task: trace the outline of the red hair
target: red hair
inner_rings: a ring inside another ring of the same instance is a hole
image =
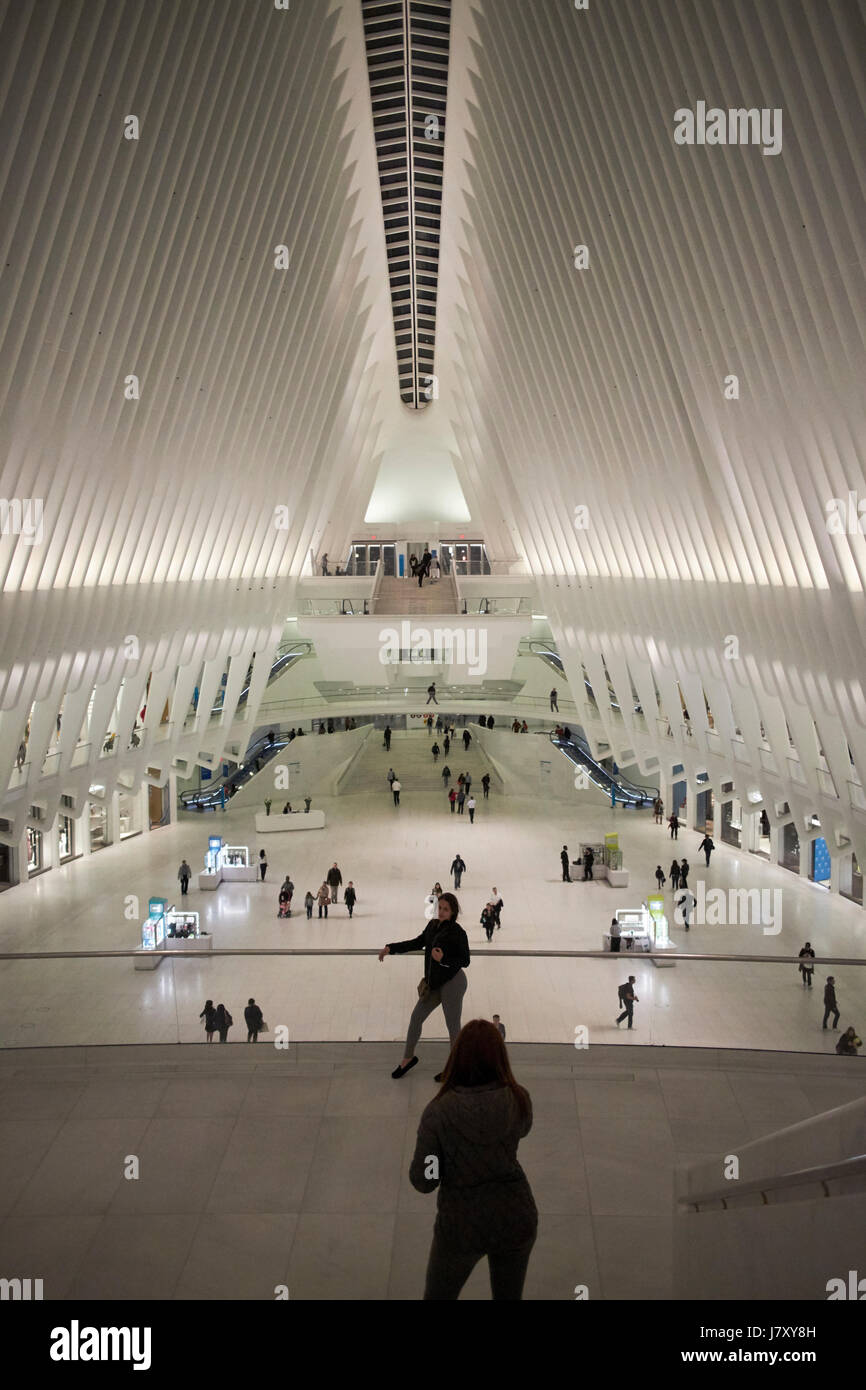
[[[511,1070],[505,1043],[497,1026],[485,1019],[474,1019],[464,1026],[454,1044],[444,1070],[442,1085],[437,1095],[436,1100],[456,1086],[475,1087],[496,1082],[512,1090],[521,1120],[529,1114],[530,1104],[527,1091],[517,1083]]]

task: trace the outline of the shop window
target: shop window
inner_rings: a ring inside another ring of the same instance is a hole
[[[795,826],[789,823],[783,827],[781,865],[791,871],[799,873],[800,865],[800,844],[798,832]]]
[[[43,866],[43,833],[29,826],[26,831],[27,843],[27,862],[28,874],[37,873]]]
[[[70,817],[61,814],[58,819],[58,856],[61,863],[74,856],[74,823]]]

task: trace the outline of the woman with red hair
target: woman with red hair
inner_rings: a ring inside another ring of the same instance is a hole
[[[530,1254],[537,1235],[537,1210],[530,1186],[517,1158],[518,1142],[529,1133],[533,1121],[529,1093],[513,1078],[503,1037],[491,1021],[476,1019],[464,1026],[452,1048],[439,1093],[422,1114],[409,1177],[414,1187],[423,1193],[438,1189],[438,1208],[427,1272],[424,1299],[430,1301],[456,1300],[477,1262],[488,1257],[492,1295],[494,1301],[521,1300]]]

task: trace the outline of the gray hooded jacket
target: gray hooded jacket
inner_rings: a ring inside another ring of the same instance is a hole
[[[482,1252],[515,1249],[534,1237],[537,1226],[537,1211],[529,1183],[517,1158],[518,1141],[529,1133],[532,1123],[531,1103],[527,1117],[521,1120],[513,1094],[509,1088],[496,1082],[476,1087],[456,1087],[428,1105],[422,1115],[409,1177],[414,1187],[424,1193],[439,1188],[436,1232],[452,1246]],[[429,1160],[436,1157],[439,1177],[426,1175],[437,1169]]]

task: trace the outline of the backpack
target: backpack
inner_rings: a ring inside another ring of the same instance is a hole
[[[618,987],[618,997],[619,1003],[624,1005],[627,1001],[627,997],[631,991],[631,986],[628,984],[623,984]]]

